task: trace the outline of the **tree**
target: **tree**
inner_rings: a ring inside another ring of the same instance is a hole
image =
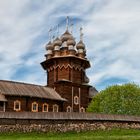
[[[109,87],[104,90],[103,90],[98,94],[94,96],[92,100],[87,109],[88,112],[102,113],[109,114],[119,114],[136,115],[140,115],[140,88],[138,85],[129,83],[130,84],[118,85],[114,85]]]

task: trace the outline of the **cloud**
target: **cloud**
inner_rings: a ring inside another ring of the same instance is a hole
[[[99,90],[106,87],[109,84],[122,84],[124,81],[129,82],[133,81],[139,83],[140,83],[139,76],[140,78],[139,68],[140,70],[140,64],[138,63],[140,51],[140,40],[139,42],[140,31],[139,27],[140,21],[140,8],[139,10],[140,1],[136,0],[115,0],[85,0],[77,1],[73,0],[69,1],[61,0],[57,1],[57,0],[52,1],[44,0],[37,1],[25,0],[20,1],[16,0],[11,1],[7,0],[4,1],[0,0],[0,71],[1,69],[0,79],[5,79],[36,83],[46,84],[46,76],[44,76],[44,72],[39,63],[44,60],[45,49],[43,47],[48,40],[48,33],[49,28],[53,27],[60,23],[60,33],[63,33],[65,29],[65,18],[68,14],[71,17],[74,24],[73,34],[77,41],[79,40],[79,28],[82,24],[84,28],[84,40],[86,45],[88,57],[92,65],[91,69],[87,70],[90,80],[90,84],[95,85]],[[118,80],[113,80],[114,79],[120,79]]]
[[[128,1],[124,0],[124,1],[119,0],[117,1],[109,0],[108,2],[104,4],[101,8],[94,11],[88,16],[86,17],[88,20],[88,24],[87,22],[85,29],[86,27],[85,34],[87,35],[86,39],[88,48],[91,51],[87,51],[89,56],[94,56],[92,69],[90,73],[90,69],[89,71],[89,76],[92,77],[91,80],[91,84],[93,84],[100,88],[100,86],[102,87],[106,87],[106,83],[102,83],[108,80],[108,83],[110,80],[110,84],[114,83],[109,79],[116,77],[114,78],[119,78],[123,80],[123,79],[127,79],[127,82],[131,82],[133,81],[139,83],[140,83],[139,79],[140,75],[139,70],[140,66],[138,63],[140,51],[140,40],[139,42],[140,29],[138,28],[140,23],[140,18],[139,16],[140,12],[139,5],[140,7],[140,2],[136,0],[132,1],[128,0]],[[116,83],[117,85],[117,80]],[[120,82],[119,80],[118,83]]]

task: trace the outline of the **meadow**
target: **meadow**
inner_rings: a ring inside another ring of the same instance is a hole
[[[78,133],[74,132],[58,133],[35,133],[37,132],[31,133],[1,133],[0,136],[0,140],[140,140],[140,130],[133,130],[119,129],[115,129],[113,130],[105,130],[107,131],[100,130],[84,132],[80,132]]]

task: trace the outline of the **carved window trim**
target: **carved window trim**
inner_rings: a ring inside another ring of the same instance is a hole
[[[14,102],[14,110],[16,111],[20,111],[21,109],[21,101],[17,100],[15,101]]]
[[[67,106],[66,111],[68,112],[72,112],[72,107],[71,106]]]
[[[46,103],[43,104],[42,112],[48,112],[48,107],[50,106]],[[45,111],[45,107],[46,105],[46,109]]]
[[[31,107],[32,112],[38,112],[38,103],[37,102],[33,102],[32,105],[32,109]]]
[[[80,112],[84,113],[85,112],[85,108],[83,107],[81,107],[80,110]]]
[[[60,107],[56,104],[54,105],[53,106],[53,112],[58,112],[59,108]]]
[[[79,97],[78,96],[74,96],[74,104],[77,105],[79,104]]]

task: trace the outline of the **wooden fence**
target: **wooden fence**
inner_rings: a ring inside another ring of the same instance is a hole
[[[30,112],[0,112],[0,120],[5,119],[28,120],[57,120],[62,121],[67,120],[71,121],[70,120],[76,121],[74,120],[85,121],[109,121],[130,122],[140,122],[140,116],[136,116],[120,115],[110,115],[102,114],[86,113],[74,113],[76,112],[70,113],[63,113],[61,112],[57,113],[49,112],[45,113],[41,112],[36,113]]]

